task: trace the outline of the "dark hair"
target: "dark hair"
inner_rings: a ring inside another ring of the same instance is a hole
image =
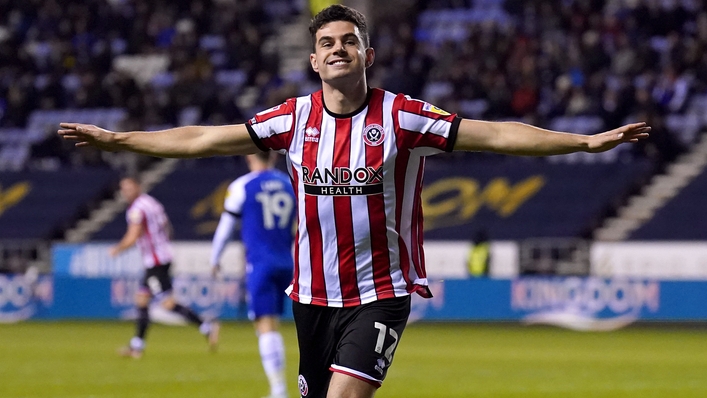
[[[261,162],[265,164],[269,167],[274,167],[277,163],[278,157],[278,153],[274,151],[270,151],[264,152],[260,151],[252,154],[256,160]]]
[[[337,4],[328,7],[317,13],[311,21],[309,29],[311,36],[313,46],[316,46],[316,32],[329,22],[342,21],[350,22],[358,28],[364,47],[369,47],[369,38],[366,19],[364,15],[355,9],[342,5]]]
[[[264,162],[269,162],[271,157],[271,153],[270,151],[264,152],[260,151],[253,154],[258,158],[258,159]]]
[[[130,180],[136,184],[139,185],[141,185],[141,180],[139,176],[140,175],[132,174],[133,173],[129,174],[121,175],[120,180],[121,181],[126,180]]]

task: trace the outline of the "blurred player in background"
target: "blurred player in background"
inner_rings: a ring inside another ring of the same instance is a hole
[[[164,308],[179,314],[191,323],[198,325],[201,333],[207,337],[210,347],[215,350],[218,341],[219,325],[215,322],[206,322],[192,310],[177,303],[172,293],[172,278],[170,274],[172,251],[170,242],[171,226],[162,204],[152,197],[143,193],[138,180],[129,176],[120,180],[120,193],[129,205],[126,212],[127,230],[121,241],[110,249],[110,256],[116,256],[136,244],[140,249],[145,269],[145,273],[141,281],[140,289],[135,298],[138,315],[136,323],[136,333],[127,346],[120,350],[121,355],[136,358],[142,357],[145,346],[145,336],[150,322],[149,315],[149,303],[156,298]]]
[[[316,15],[309,26],[314,48],[309,62],[322,81],[322,90],[307,96],[290,99],[278,106],[261,112],[245,124],[220,126],[187,126],[155,132],[116,133],[87,124],[62,123],[58,134],[80,146],[92,145],[105,150],[126,150],[160,157],[192,157],[243,154],[272,150],[287,154],[287,163],[297,197],[298,223],[294,279],[287,292],[292,299],[300,356],[298,387],[303,398],[371,398],[384,381],[409,316],[411,293],[431,298],[424,262],[421,193],[425,156],[452,151],[485,151],[511,155],[542,156],[580,152],[604,152],[626,142],[636,142],[648,136],[649,127],[644,123],[634,123],[591,136],[547,130],[517,122],[490,122],[460,118],[426,102],[367,86],[366,71],[374,62],[375,52],[369,45],[366,18],[356,10],[335,4]]]
[[[223,212],[214,236],[211,263],[214,275],[219,271],[221,255],[236,226],[240,225],[241,237],[246,253],[246,276],[248,315],[253,322],[257,333],[261,360],[270,385],[270,398],[287,398],[285,375],[285,347],[279,329],[279,319],[283,312],[285,290],[292,281],[293,271],[292,249],[295,220],[295,198],[289,178],[286,174],[273,168],[276,158],[267,152],[245,156],[250,172],[229,184]]]

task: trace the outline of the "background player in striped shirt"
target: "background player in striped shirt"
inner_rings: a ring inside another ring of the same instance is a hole
[[[336,4],[316,14],[310,27],[314,48],[309,61],[322,80],[322,90],[305,97],[294,98],[258,114],[246,124],[222,126],[187,126],[154,133],[138,132],[118,134],[90,125],[63,122],[58,133],[65,138],[78,141],[77,146],[92,145],[105,150],[128,150],[153,156],[182,157],[246,154],[269,149],[285,153],[298,204],[298,229],[295,250],[295,278],[288,290],[292,300],[300,352],[299,392],[305,397],[373,397],[391,363],[409,313],[409,295],[414,292],[429,298],[424,262],[420,195],[425,156],[447,151],[486,151],[510,155],[543,156],[583,151],[592,153],[606,151],[626,142],[635,142],[648,136],[649,127],[639,122],[590,136],[546,130],[521,123],[466,120],[427,103],[367,86],[365,70],[373,64],[376,52],[369,45],[366,20],[358,11]]]
[[[245,156],[250,172],[240,177],[230,184],[224,204],[224,210],[214,235],[211,262],[215,276],[219,268],[221,255],[236,226],[240,224],[241,238],[246,250],[246,276],[248,316],[254,322],[262,364],[270,384],[270,398],[283,398],[287,396],[285,377],[285,349],[283,339],[279,331],[279,319],[283,312],[284,292],[292,280],[293,268],[292,249],[295,220],[295,199],[289,178],[286,174],[273,168],[276,158],[265,152]]]
[[[137,178],[127,177],[120,180],[120,193],[129,204],[126,212],[127,230],[121,241],[110,249],[111,256],[116,256],[136,244],[140,249],[145,269],[145,273],[141,281],[140,290],[136,294],[135,301],[138,313],[135,336],[130,340],[129,345],[120,350],[120,355],[138,358],[142,356],[145,346],[145,337],[149,324],[149,304],[153,298],[158,300],[165,309],[178,313],[191,323],[198,325],[201,333],[206,336],[212,349],[215,349],[218,342],[219,325],[215,322],[206,322],[192,310],[176,302],[172,292],[172,278],[170,274],[170,268],[172,260],[172,251],[170,243],[171,225],[161,203],[151,196],[143,192]]]

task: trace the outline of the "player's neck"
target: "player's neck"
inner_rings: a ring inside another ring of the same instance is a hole
[[[254,163],[249,166],[251,172],[260,172],[268,169],[270,167],[267,165],[258,164]]]
[[[367,98],[367,93],[368,89],[365,77],[354,84],[336,86],[323,82],[322,87],[324,103],[329,111],[338,114],[347,114],[355,111],[363,105]]]
[[[128,205],[132,205],[142,194],[142,192],[138,192],[134,197],[130,198],[131,199],[127,201]]]

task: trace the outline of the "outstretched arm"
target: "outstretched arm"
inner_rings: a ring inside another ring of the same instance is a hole
[[[258,152],[259,150],[250,136],[244,124],[219,126],[187,126],[152,132],[137,132],[117,133],[92,125],[73,123],[61,123],[57,133],[65,139],[76,141],[76,146],[94,146],[105,151],[117,151],[124,150],[157,157],[188,158],[222,155],[240,155]]]
[[[226,245],[231,239],[234,230],[238,223],[238,219],[232,214],[227,212],[223,212],[215,232],[212,242],[212,251],[210,261],[212,267],[216,270],[219,266],[222,253]]]
[[[465,151],[486,151],[511,155],[538,156],[556,155],[582,151],[595,153],[609,150],[624,142],[636,142],[640,139],[647,138],[651,128],[644,123],[629,124],[616,129],[593,135],[572,134],[543,129],[522,123],[514,122],[491,122],[463,119],[460,124],[454,150]]]

